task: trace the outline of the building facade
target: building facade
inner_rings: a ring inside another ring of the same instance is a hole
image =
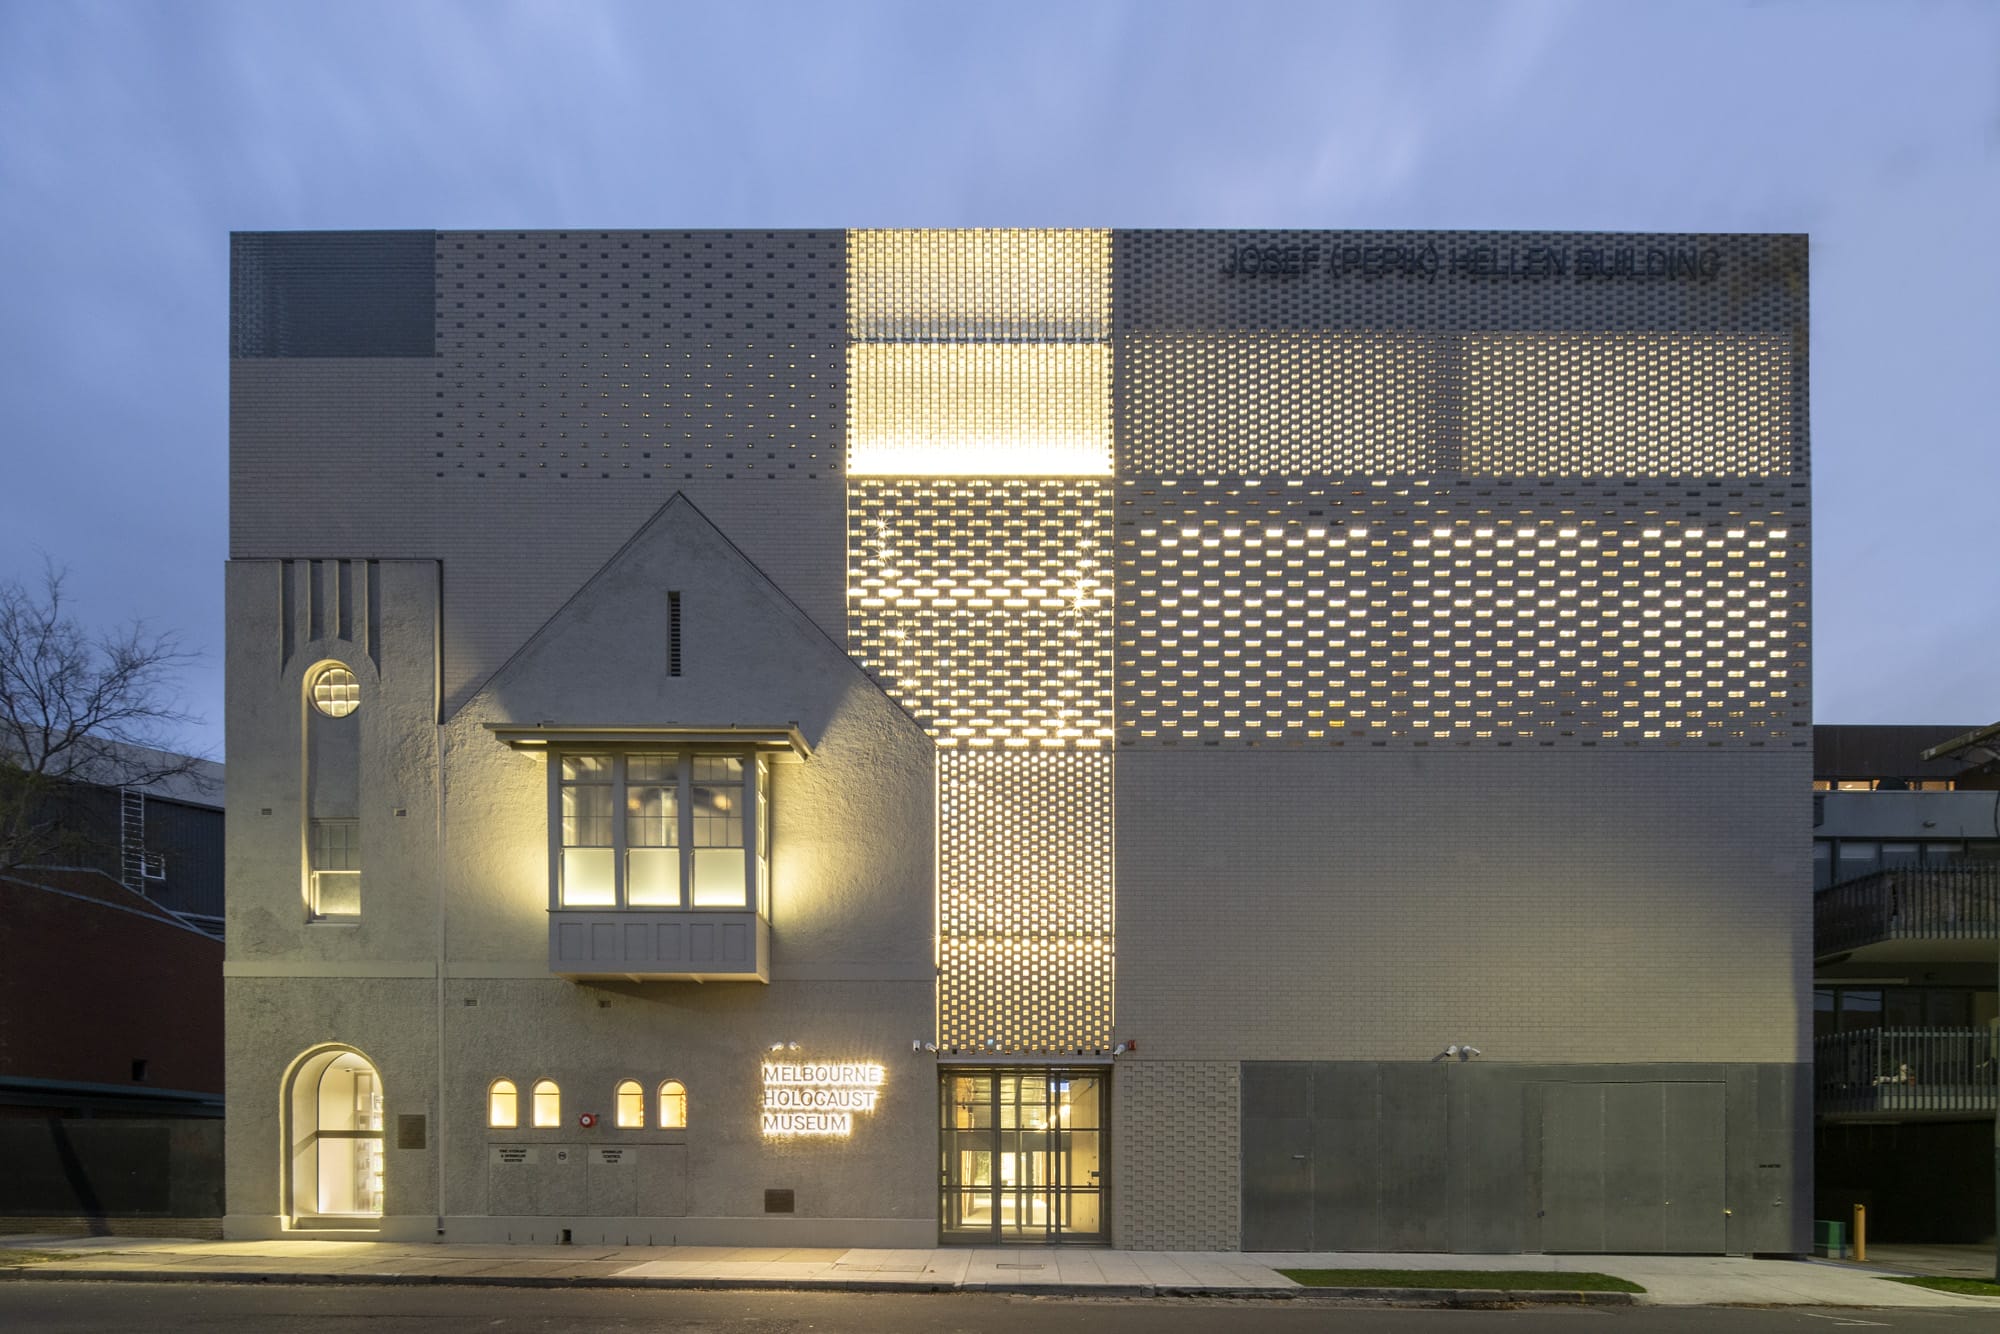
[[[1809,1227],[1810,732],[1806,242],[1792,236],[839,231],[240,234],[232,251],[229,952],[230,1231],[244,1234],[890,1245],[1074,1240],[1139,1248],[1802,1252]]]
[[[2000,1073],[2000,750],[1989,727],[1821,725],[1815,728],[1814,804],[1816,1217],[1845,1221],[1856,1203],[1867,1207],[1870,1236],[1885,1241],[1944,1244],[1988,1241],[1994,1236],[1994,1117]]]

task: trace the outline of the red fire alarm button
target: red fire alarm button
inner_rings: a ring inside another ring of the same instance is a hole
[[[579,1115],[579,1125],[584,1128],[591,1128],[596,1124],[597,1118],[595,1114],[586,1112]]]

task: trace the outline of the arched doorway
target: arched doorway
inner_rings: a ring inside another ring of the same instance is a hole
[[[383,1214],[383,1089],[377,1070],[363,1055],[349,1047],[326,1047],[307,1053],[293,1068],[286,1097],[288,1161],[286,1210],[293,1221],[326,1226],[368,1227]]]

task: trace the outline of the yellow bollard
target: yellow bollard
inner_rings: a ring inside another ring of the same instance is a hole
[[[1866,1207],[1857,1203],[1853,1206],[1852,1225],[1852,1241],[1853,1259],[1857,1262],[1866,1262]]]

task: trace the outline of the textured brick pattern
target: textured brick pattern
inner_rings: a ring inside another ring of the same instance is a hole
[[[1462,337],[1463,472],[1496,476],[1765,478],[1788,474],[1794,458],[1790,338],[1782,333],[1479,333]]]
[[[844,366],[841,351],[842,238],[840,232],[449,233],[438,236],[438,351],[441,367],[434,470],[496,480],[742,480],[837,475],[840,464]]]
[[[1105,232],[851,232],[848,275],[848,643],[851,650],[944,747],[939,768],[939,1042],[948,1048],[1014,1053],[1096,1052],[1109,1046],[1112,1017],[1112,780],[1111,733],[1110,483],[1112,464],[1109,239]]]
[[[1100,230],[1053,229],[859,230],[848,233],[848,328],[857,342],[1100,342],[1109,338],[1111,233]]]
[[[849,645],[851,650],[944,746],[1100,746],[1111,736],[1110,492],[1106,483],[1086,481],[855,481],[849,482]]]
[[[970,476],[1080,476],[1109,474],[1112,463],[1110,407],[1111,357],[1107,346],[1087,344],[855,344],[849,348],[849,474],[900,477]]]
[[[1114,1243],[1123,1249],[1234,1251],[1239,1247],[1240,1066],[1234,1061],[1126,1060],[1117,1065],[1114,1084]]]
[[[1204,476],[1261,472],[1277,476],[1344,474],[1379,476],[1434,473],[1448,466],[1451,370],[1443,339],[1422,333],[1297,331],[1280,334],[1128,334],[1120,340],[1124,408],[1119,443],[1121,470],[1137,475]]]
[[[1416,333],[1397,331],[1324,331],[1308,329],[1253,334],[1128,335],[1121,340],[1125,414],[1120,440],[1122,468],[1132,475],[1391,476],[1463,473],[1467,476],[1613,478],[1784,476],[1793,467],[1793,382],[1789,335],[1773,333]]]
[[[1253,744],[1803,746],[1810,727],[1805,250],[1797,237],[1118,232],[1115,243],[1118,404],[1117,726],[1120,745]]]
[[[939,762],[940,896],[939,1042],[948,1048],[1042,1054],[1100,1051],[1109,1047],[1112,1021],[1112,755],[1071,750],[1023,754],[945,749]]]
[[[1118,574],[1118,733],[1125,744],[1382,741],[1440,743],[1803,745],[1809,740],[1806,535],[1787,492],[1471,491],[1411,482],[1367,487],[1292,481],[1231,489],[1127,483],[1121,490]]]

